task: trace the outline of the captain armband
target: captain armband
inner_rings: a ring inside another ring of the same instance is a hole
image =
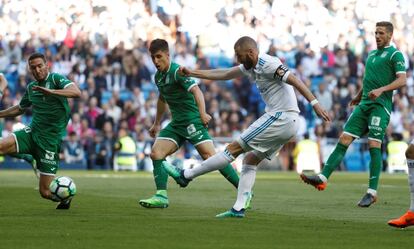
[[[286,74],[289,70],[286,66],[282,65],[280,65],[275,71],[273,77],[275,79],[280,79],[278,80],[283,81],[283,79]]]

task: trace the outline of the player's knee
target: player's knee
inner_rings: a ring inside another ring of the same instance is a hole
[[[414,160],[414,145],[411,144],[407,149],[405,153],[405,155],[407,159],[411,159]]]
[[[150,158],[153,160],[159,160],[163,159],[163,157],[162,153],[159,152],[161,151],[155,150],[153,149],[150,154]]]
[[[199,155],[203,158],[201,159],[205,160],[209,158],[215,154],[215,152],[199,152]]]
[[[243,160],[243,165],[258,165],[260,163],[261,159],[257,157],[254,153],[247,153]]]
[[[374,140],[368,140],[368,144],[369,148],[381,148],[381,142]]]
[[[0,142],[0,155],[4,155],[5,153],[5,147],[4,143]]]
[[[231,153],[235,158],[244,152],[242,147],[240,146],[238,142],[234,141],[231,144],[227,145],[226,150],[227,148],[227,151]]]
[[[347,134],[344,133],[340,135],[339,141],[340,143],[346,146],[349,146],[352,142],[354,139],[353,137]]]

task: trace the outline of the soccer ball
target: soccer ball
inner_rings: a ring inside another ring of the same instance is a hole
[[[70,177],[64,176],[59,176],[61,177],[57,177],[50,183],[49,188],[52,194],[52,200],[56,201],[57,202],[66,201],[72,199],[76,193],[76,186],[74,182]]]

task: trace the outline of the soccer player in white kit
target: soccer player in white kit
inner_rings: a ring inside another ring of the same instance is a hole
[[[185,187],[195,177],[224,167],[242,153],[248,152],[244,159],[238,190],[237,200],[232,209],[215,217],[244,217],[244,213],[250,202],[258,164],[265,158],[269,159],[275,155],[281,148],[286,143],[296,135],[298,127],[298,119],[299,111],[293,86],[311,103],[317,115],[326,121],[330,121],[328,114],[321,106],[309,89],[284,66],[278,58],[265,54],[259,54],[257,44],[251,37],[243,36],[235,43],[234,48],[237,59],[241,65],[226,69],[200,70],[192,70],[185,68],[181,68],[181,72],[187,76],[213,80],[227,80],[247,75],[253,78],[266,105],[265,113],[242,133],[240,137],[227,146],[224,152],[218,153],[206,160],[202,164],[191,169],[182,170],[166,162],[162,165],[180,186]]]
[[[408,179],[410,194],[410,206],[408,211],[400,217],[396,219],[393,219],[387,222],[391,226],[392,226],[400,228],[404,228],[410,226],[414,226],[414,140],[412,140],[410,144],[405,153],[406,155],[408,170]]]

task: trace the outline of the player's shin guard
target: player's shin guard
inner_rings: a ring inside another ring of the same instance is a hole
[[[239,177],[237,173],[234,168],[233,168],[231,164],[229,164],[224,168],[219,170],[222,175],[236,188],[238,187],[239,183]]]
[[[162,162],[166,160],[164,159],[160,160],[152,160],[153,162],[153,173],[156,186],[156,189],[159,190],[165,190],[167,189],[168,175],[167,173],[162,166]]]
[[[328,159],[324,165],[323,170],[321,174],[323,175],[328,179],[332,173],[340,164],[343,159],[348,147],[338,142],[334,150],[330,155]]]
[[[370,148],[369,150],[371,159],[370,164],[369,187],[369,189],[373,190],[377,190],[378,186],[379,178],[382,167],[382,160],[381,149],[379,148]]]
[[[253,165],[243,165],[243,166],[240,178],[236,203],[234,204],[233,209],[239,211],[246,208],[246,202],[249,200],[255,180],[256,174],[257,166]]]
[[[411,198],[410,203],[410,209],[413,213],[414,211],[414,159],[407,159],[408,169],[408,175],[409,173],[408,179],[410,190],[410,194]]]

